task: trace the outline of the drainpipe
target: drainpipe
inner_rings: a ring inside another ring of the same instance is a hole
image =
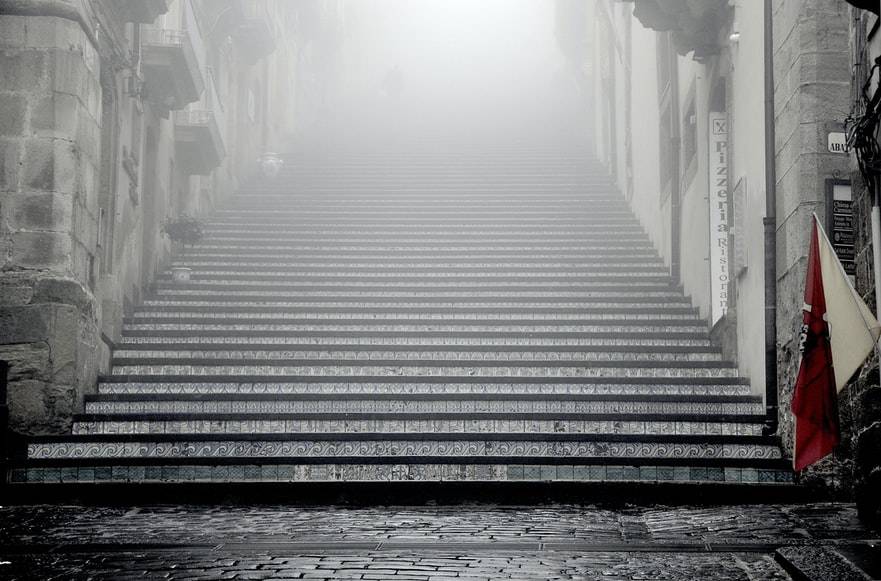
[[[671,136],[671,266],[671,277],[675,282],[680,283],[681,267],[681,168],[681,141],[678,56],[675,50],[670,50],[668,57],[670,61],[670,78]]]
[[[765,265],[764,273],[765,331],[765,376],[766,392],[765,396],[766,416],[763,435],[775,435],[779,427],[778,408],[777,331],[777,302],[776,223],[776,159],[774,51],[772,0],[764,0],[764,41],[765,151],[765,186],[766,208],[764,221],[764,243]]]

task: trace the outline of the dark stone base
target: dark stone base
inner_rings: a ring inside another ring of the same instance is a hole
[[[61,434],[70,433],[73,415],[81,410],[84,393],[94,391],[103,348],[97,323],[95,301],[90,292],[74,280],[29,273],[3,273],[0,280],[0,358],[9,363],[8,398],[11,431],[25,435]]]

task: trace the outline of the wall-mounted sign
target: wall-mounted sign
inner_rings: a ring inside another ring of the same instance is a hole
[[[827,234],[838,257],[847,275],[851,277],[855,276],[855,226],[853,216],[853,200],[851,184],[846,180],[828,179],[826,183],[826,212],[827,216],[826,223]]]
[[[842,132],[829,132],[827,144],[829,153],[846,154],[848,153],[847,138],[846,134]]]
[[[709,225],[710,295],[711,299],[710,312],[711,324],[715,325],[727,311],[728,305],[730,276],[729,261],[729,231],[730,225],[729,206],[729,185],[728,118],[727,113],[711,112],[709,116],[709,162],[708,166],[709,180]]]

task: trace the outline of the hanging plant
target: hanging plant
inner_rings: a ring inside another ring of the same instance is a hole
[[[203,222],[187,214],[183,214],[176,218],[167,220],[163,223],[161,231],[173,242],[179,243],[185,246],[197,244],[203,238],[204,234],[203,230],[204,226]]]

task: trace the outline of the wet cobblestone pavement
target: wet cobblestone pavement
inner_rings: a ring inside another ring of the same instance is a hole
[[[0,579],[374,579],[431,580],[457,578],[482,579],[698,580],[785,580],[791,578],[774,559],[774,551],[783,546],[832,547],[859,544],[875,537],[859,524],[854,507],[846,504],[710,506],[706,507],[638,507],[610,508],[561,505],[532,507],[488,506],[335,508],[208,506],[85,507],[81,506],[13,506],[0,508]]]

